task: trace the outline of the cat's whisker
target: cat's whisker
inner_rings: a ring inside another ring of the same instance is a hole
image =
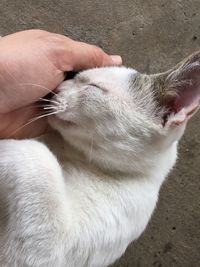
[[[59,101],[54,99],[50,99],[41,97],[39,98],[39,102],[34,103],[26,108],[36,108],[40,109],[46,113],[38,115],[38,116],[30,120],[26,123],[11,133],[10,137],[11,137],[19,131],[30,124],[35,122],[40,119],[59,113],[64,111],[60,108],[59,107],[62,103]],[[31,83],[17,83],[21,86],[36,86],[45,89],[50,93],[51,93],[55,96],[57,96],[57,94],[49,89],[39,84]],[[88,88],[84,88],[79,90],[78,90],[75,92],[71,92],[70,91],[69,96],[73,96],[73,95],[81,92],[87,89]],[[92,160],[93,142],[93,136],[92,139],[90,153],[90,161]],[[79,95],[79,99],[83,99],[83,97]],[[42,104],[42,102],[46,102],[46,104]],[[11,75],[10,72],[9,75]]]
[[[39,98],[41,101],[53,103],[59,105],[59,102],[51,99]]]
[[[58,109],[57,111],[55,111],[45,114],[39,116],[30,120],[30,124],[32,122],[38,121],[37,120],[51,115],[56,114],[60,112]]]
[[[45,106],[44,105],[43,110],[48,110],[52,109],[53,110],[57,110],[57,107],[51,106]]]
[[[58,108],[53,105],[49,105],[37,104],[33,104],[25,107],[27,109],[34,108],[38,108],[43,109],[47,107],[50,108],[48,107],[56,108]]]
[[[18,83],[18,85],[23,86],[27,86],[25,85],[30,86],[35,86],[40,88],[45,89],[50,93],[51,93],[56,96],[57,94],[48,88],[39,84],[33,83]]]
[[[55,114],[59,113],[61,111],[54,111],[52,112],[48,113],[50,112],[48,112],[44,114],[38,116],[30,120],[26,123],[23,125],[19,127],[8,136],[8,138],[10,138],[25,127],[38,120],[45,117]]]
[[[50,109],[55,110],[59,110],[57,109],[59,108],[54,105],[49,104],[47,105],[48,104],[43,105],[45,104],[41,104],[37,102],[35,103],[34,103],[25,107],[24,108],[25,112],[27,110],[33,109],[37,109],[41,111],[44,110]]]

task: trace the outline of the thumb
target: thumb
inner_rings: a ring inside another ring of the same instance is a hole
[[[100,48],[93,45],[88,44],[81,42],[73,41],[72,44],[72,48],[70,52],[70,55],[68,55],[68,60],[66,57],[66,61],[69,61],[66,67],[68,68],[63,71],[73,70],[74,71],[91,68],[97,67],[108,66],[117,65],[121,65],[122,63],[122,58],[119,56],[110,56],[107,54]]]

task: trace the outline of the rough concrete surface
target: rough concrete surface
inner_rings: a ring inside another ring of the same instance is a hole
[[[115,0],[111,1],[101,0],[42,0],[0,0],[0,34],[6,34],[28,28],[40,28],[62,33],[77,39],[97,44],[112,54],[121,54],[125,65],[132,66],[140,71],[150,73],[167,69],[192,52],[200,48],[200,0]],[[151,266],[160,267],[200,267],[200,175],[199,171],[200,159],[200,111],[189,124],[185,135],[180,145],[178,163],[162,188],[157,208],[149,225],[142,237],[128,248],[125,254],[113,267],[147,267]]]

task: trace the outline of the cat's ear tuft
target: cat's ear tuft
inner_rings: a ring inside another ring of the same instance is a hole
[[[171,70],[165,73],[165,79],[162,90],[162,95],[160,100],[162,105],[164,105],[168,113],[165,116],[165,124],[172,125],[177,124],[177,125],[181,124],[189,119],[198,109],[200,105],[200,51],[193,54],[181,62]]]

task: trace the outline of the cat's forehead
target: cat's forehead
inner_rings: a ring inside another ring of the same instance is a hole
[[[127,84],[129,82],[129,78],[138,72],[133,69],[132,69],[124,67],[105,67],[103,68],[96,68],[84,71],[80,73],[77,77],[78,80],[88,83],[93,82],[101,83],[105,84],[110,83],[121,85]]]

